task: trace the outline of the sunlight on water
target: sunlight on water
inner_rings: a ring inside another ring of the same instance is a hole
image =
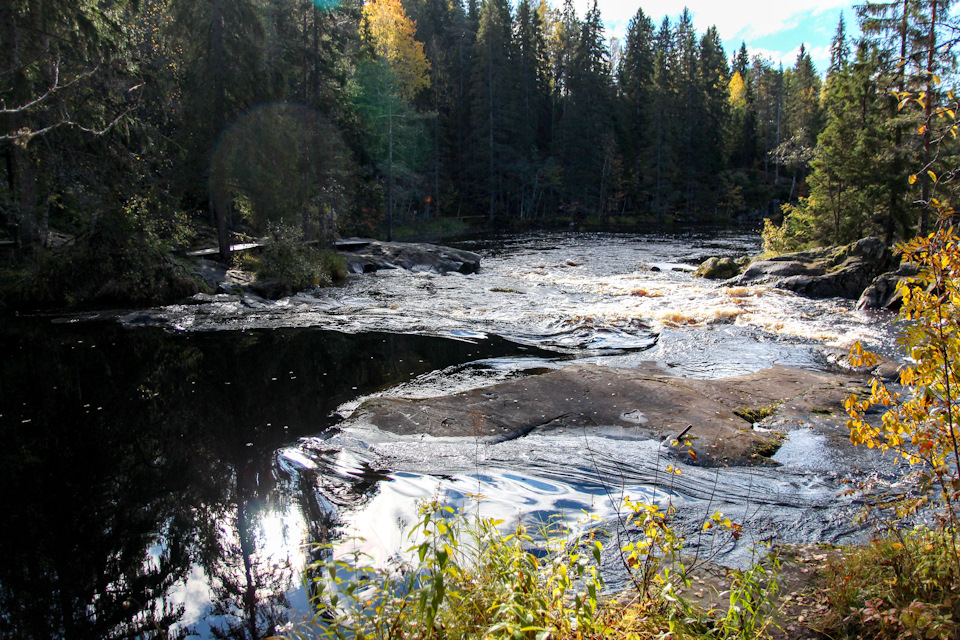
[[[351,278],[344,287],[301,294],[272,303],[255,297],[222,295],[204,304],[170,307],[126,319],[131,325],[148,319],[181,330],[212,330],[311,326],[353,333],[376,331],[443,336],[475,342],[495,334],[519,343],[592,358],[592,351],[642,351],[654,347],[663,330],[681,331],[694,342],[705,328],[733,327],[751,341],[760,336],[846,350],[857,340],[879,349],[892,343],[890,318],[857,312],[851,300],[811,300],[767,286],[733,287],[693,277],[688,270],[707,255],[745,255],[758,250],[759,238],[747,235],[701,240],[683,238],[540,234],[474,247],[482,256],[482,272],[476,275],[416,273],[394,270]],[[749,369],[756,370],[772,364],[762,359]],[[686,264],[685,270],[669,270],[675,264]]]
[[[810,300],[767,286],[732,287],[692,277],[691,268],[708,255],[744,255],[757,251],[759,238],[745,235],[716,239],[536,234],[465,246],[482,254],[482,272],[477,275],[413,273],[396,270],[350,278],[343,288],[304,293],[274,303],[249,296],[222,295],[194,305],[170,307],[127,318],[127,324],[152,323],[187,331],[289,327],[316,327],[354,334],[381,332],[439,336],[472,346],[503,338],[536,356],[482,357],[413,373],[407,381],[347,398],[336,413],[348,417],[366,399],[381,396],[423,398],[460,392],[555,368],[574,360],[626,367],[654,365],[665,373],[705,378],[743,374],[779,364],[817,369],[826,366],[826,352],[847,349],[856,339],[890,353],[894,333],[890,316],[858,313],[850,300]],[[749,545],[761,539],[851,541],[862,534],[851,522],[858,506],[854,497],[837,498],[853,474],[877,473],[882,467],[867,455],[854,458],[835,450],[822,434],[803,427],[791,433],[775,459],[781,467],[707,469],[682,465],[683,476],[665,477],[666,458],[660,444],[607,425],[572,431],[557,429],[495,444],[455,438],[401,437],[353,422],[341,431],[303,440],[280,451],[279,465],[331,521],[338,534],[350,539],[337,553],[361,551],[381,566],[410,546],[405,534],[417,520],[417,502],[436,498],[461,510],[536,528],[541,521],[559,516],[573,532],[615,526],[624,495],[671,504],[678,509],[676,527],[693,537],[710,511],[723,510],[751,532],[741,544],[724,550],[723,562],[734,565],[750,561]],[[260,522],[260,551],[266,558],[298,544],[306,525],[286,515]],[[611,585],[623,584],[611,556]]]
[[[405,555],[411,543],[406,534],[417,521],[418,503],[434,499],[466,513],[503,520],[505,529],[522,522],[534,534],[544,522],[560,520],[574,534],[591,529],[612,527],[621,517],[624,496],[677,508],[676,527],[691,536],[698,532],[704,518],[719,509],[744,525],[748,533],[742,544],[724,550],[727,564],[743,563],[750,559],[750,545],[765,537],[798,542],[813,540],[851,541],[861,534],[851,521],[857,507],[854,497],[838,498],[853,467],[843,453],[830,453],[824,438],[804,428],[791,433],[776,459],[780,467],[709,469],[670,461],[658,441],[640,440],[622,428],[600,427],[588,429],[558,429],[496,444],[453,438],[403,437],[361,428],[348,430],[323,443],[340,449],[339,464],[354,475],[370,462],[392,470],[369,501],[339,510],[340,529],[349,540],[338,554],[361,551],[378,567]],[[883,464],[868,457],[856,461],[863,473],[876,473]],[[664,473],[667,462],[681,467],[683,476]],[[305,440],[298,455],[309,457],[310,439]]]

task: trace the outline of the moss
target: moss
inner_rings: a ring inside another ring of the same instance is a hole
[[[772,404],[756,407],[741,407],[733,411],[734,414],[752,424],[757,423],[774,414],[779,408],[782,403],[770,403]]]
[[[771,458],[778,452],[782,445],[784,440],[783,436],[777,434],[777,436],[769,440],[758,443],[754,451],[754,455],[765,458]]]

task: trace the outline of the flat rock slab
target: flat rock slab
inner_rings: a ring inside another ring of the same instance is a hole
[[[663,440],[684,461],[707,466],[771,464],[769,457],[779,448],[782,434],[754,428],[754,420],[776,418],[776,409],[804,396],[815,406],[819,394],[834,411],[837,400],[863,382],[861,377],[820,373],[778,366],[752,374],[717,380],[700,380],[675,377],[647,369],[627,369],[577,364],[562,369],[449,396],[425,399],[379,398],[362,403],[348,422],[371,424],[382,430],[401,435],[428,434],[432,436],[476,438],[495,442],[521,437],[533,431],[561,427],[617,426],[639,439]],[[678,445],[672,444],[688,425],[693,426]]]

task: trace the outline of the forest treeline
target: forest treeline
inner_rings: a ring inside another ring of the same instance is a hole
[[[858,7],[862,38],[848,38],[842,16],[831,49],[831,64],[822,76],[804,46],[789,69],[749,53],[745,44],[728,56],[714,27],[698,34],[689,11],[658,22],[638,9],[623,39],[607,41],[597,4],[580,17],[571,2],[484,0],[127,0],[76,3],[71,0],[11,0],[0,5],[0,174],[0,218],[23,255],[35,255],[54,231],[113,244],[134,241],[173,246],[186,241],[193,219],[214,223],[224,248],[237,228],[261,235],[283,227],[309,239],[345,234],[391,234],[394,225],[453,218],[487,226],[570,224],[592,228],[643,228],[675,222],[725,222],[749,212],[779,217],[779,203],[792,202],[776,240],[785,247],[814,242],[841,242],[873,232],[892,239],[909,236],[926,222],[916,200],[928,200],[936,182],[944,184],[950,160],[938,139],[937,121],[955,99],[949,91],[956,28],[946,0],[900,0]]]

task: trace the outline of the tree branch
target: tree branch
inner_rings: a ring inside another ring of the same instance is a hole
[[[99,66],[78,76],[65,84],[60,84],[59,71],[59,60],[54,66],[54,76],[53,83],[49,89],[43,94],[35,99],[20,106],[9,108],[4,107],[0,109],[0,116],[7,115],[12,115],[22,113],[44,102],[51,96],[57,92],[70,87],[79,82],[93,75],[99,68]]]
[[[102,129],[94,129],[80,125],[80,124],[70,120],[63,120],[51,125],[35,131],[26,127],[22,128],[15,133],[0,135],[0,142],[12,142],[22,148],[26,147],[34,137],[41,136],[61,127],[71,127],[94,136],[100,136],[104,135],[114,128],[120,120],[135,109],[136,105],[124,110]]]

